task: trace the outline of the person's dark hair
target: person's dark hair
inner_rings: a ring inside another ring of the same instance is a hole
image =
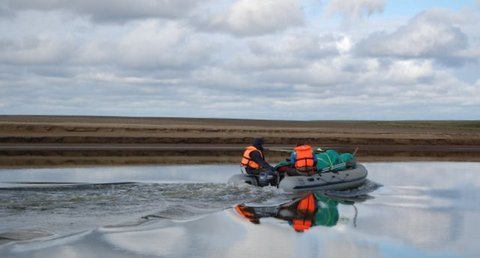
[[[262,138],[255,138],[253,141],[253,145],[256,146],[262,146],[264,143],[264,139]]]

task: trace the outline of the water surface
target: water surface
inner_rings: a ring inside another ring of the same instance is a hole
[[[397,162],[393,163],[366,163],[370,180],[384,185],[367,196],[354,197],[351,193],[317,194],[313,223],[302,232],[296,230],[292,221],[299,200],[307,194],[293,195],[272,187],[260,189],[247,186],[235,187],[226,183],[231,175],[239,172],[239,167],[235,165],[104,167],[48,169],[22,169],[0,170],[0,257],[253,257],[479,257],[480,223],[479,195],[480,179],[480,163]],[[238,204],[254,207],[258,220],[242,216],[233,208]]]

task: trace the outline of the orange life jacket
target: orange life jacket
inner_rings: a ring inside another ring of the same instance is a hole
[[[256,214],[252,211],[250,211],[247,209],[248,207],[242,204],[239,204],[234,207],[237,212],[243,217],[248,219],[254,217],[255,215]]]
[[[292,221],[292,225],[294,229],[298,232],[302,232],[308,229],[312,226],[312,221],[315,213],[316,205],[316,200],[313,194],[310,194],[301,200],[300,200],[297,206],[297,215]]]
[[[263,154],[262,151],[261,151],[254,146],[249,146],[245,149],[241,162],[242,166],[247,167],[254,168],[252,169],[257,169],[261,168],[261,165],[251,159],[250,154],[252,151],[256,151],[260,152],[261,157],[263,158]]]
[[[314,159],[312,150],[311,146],[307,145],[303,145],[295,147],[296,156],[295,165],[294,163],[296,169],[303,168],[313,168],[314,166]]]

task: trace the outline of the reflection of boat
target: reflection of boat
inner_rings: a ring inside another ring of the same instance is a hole
[[[243,217],[255,224],[260,224],[260,218],[272,217],[286,221],[298,232],[302,232],[309,229],[314,226],[322,226],[331,227],[336,225],[340,217],[339,212],[337,207],[338,203],[349,204],[354,204],[354,201],[348,201],[329,198],[318,193],[310,193],[302,197],[297,198],[289,202],[274,206],[259,206],[240,204],[235,206],[235,210]]]
[[[368,172],[364,166],[360,164],[356,164],[354,168],[349,168],[339,171],[333,170],[322,172],[309,176],[280,176],[281,182],[277,185],[285,191],[290,192],[310,191],[333,190],[340,190],[354,188],[360,186],[366,181]],[[259,177],[245,174],[238,174],[230,177],[230,182],[237,184],[244,183],[259,186]]]

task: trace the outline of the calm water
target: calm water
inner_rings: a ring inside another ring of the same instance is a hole
[[[374,190],[374,182],[384,185],[367,196],[354,197],[355,191],[313,195],[303,194],[293,195],[272,187],[260,189],[247,186],[235,187],[227,184],[228,178],[240,170],[237,165],[115,167],[0,170],[0,257],[273,257],[480,257],[480,163],[417,163],[399,162],[395,163],[365,163],[371,182],[364,189]],[[307,213],[297,210],[307,200],[313,201],[316,210]],[[235,208],[238,203],[245,213],[243,217]]]

